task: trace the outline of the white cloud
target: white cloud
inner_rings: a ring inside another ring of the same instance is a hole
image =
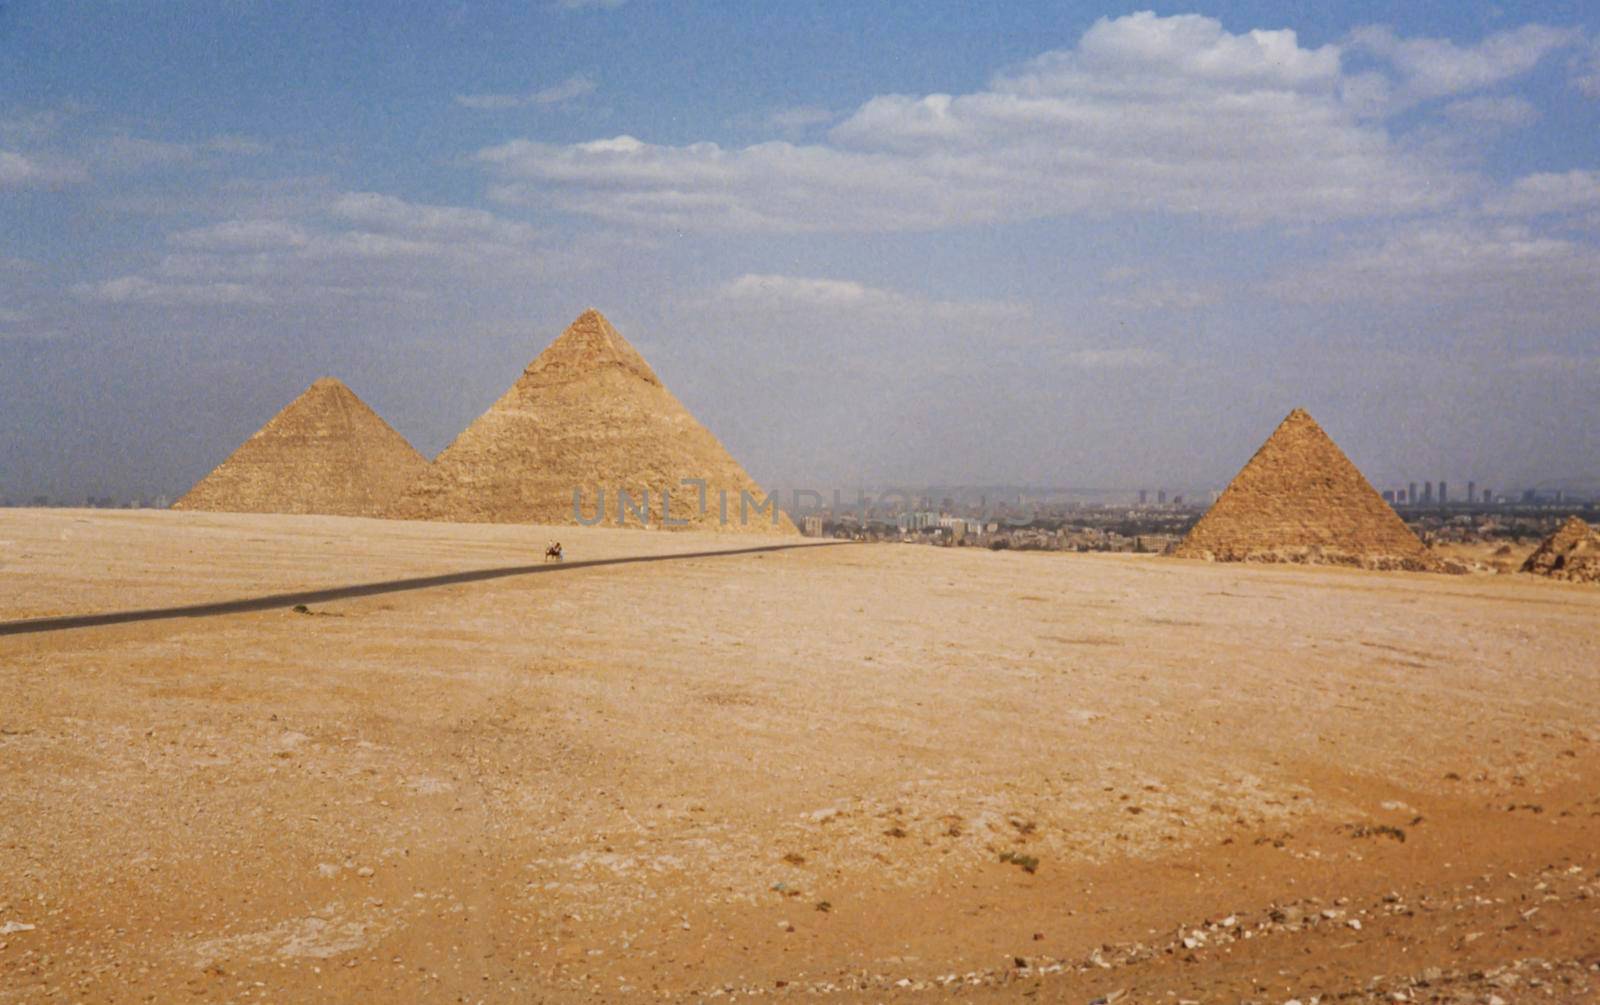
[[[1443,39],[1401,39],[1387,26],[1377,25],[1360,28],[1351,34],[1352,46],[1386,60],[1401,74],[1400,99],[1404,102],[1413,102],[1484,89],[1530,71],[1549,54],[1576,44],[1583,38],[1580,31],[1533,24],[1491,35],[1475,46],[1463,47]]]
[[[296,224],[280,220],[257,219],[253,220],[235,220],[179,232],[168,238],[174,244],[187,249],[218,252],[253,252],[288,247],[302,247],[309,243],[310,237],[304,228]]]
[[[548,205],[629,225],[712,231],[805,231],[912,230],[1083,214],[1150,211],[1204,216],[1234,223],[1307,222],[1418,211],[1445,205],[1468,188],[1464,179],[1403,149],[1347,99],[1335,47],[1302,48],[1292,31],[1228,33],[1212,18],[1139,15],[1096,22],[1074,49],[1049,53],[995,79],[987,90],[965,95],[886,95],[871,99],[829,132],[827,142],[804,145],[776,142],[729,149],[710,142],[668,147],[625,136],[563,146],[521,139],[479,151],[476,158],[491,177],[490,195],[503,202]]]
[[[455,99],[456,103],[464,107],[481,110],[503,110],[524,107],[543,107],[565,104],[594,92],[597,84],[587,76],[578,75],[569,78],[561,83],[525,94],[488,94],[458,95]]]
[[[1600,37],[1592,38],[1586,52],[1582,53],[1573,60],[1570,69],[1570,83],[1581,93],[1589,97],[1600,99]]]
[[[425,235],[436,239],[477,240],[508,244],[531,244],[538,236],[536,229],[524,223],[508,220],[478,209],[412,203],[393,196],[364,192],[343,194],[333,204],[331,213],[340,218],[377,232]]]
[[[415,302],[513,277],[524,281],[547,270],[554,257],[540,245],[538,232],[529,225],[472,208],[423,204],[373,192],[327,194],[314,208],[289,216],[240,217],[169,234],[169,251],[141,275],[130,275],[76,288],[80,297],[101,302],[166,304],[239,303],[309,304],[364,299],[377,303],[393,300]]]
[[[77,284],[72,289],[74,294],[84,299],[117,305],[134,304],[173,306],[261,305],[270,303],[270,298],[262,291],[241,283],[225,282],[197,283],[160,283],[135,275],[128,275],[96,283]]]
[[[766,119],[768,125],[786,135],[795,135],[808,132],[816,128],[833,122],[838,117],[832,110],[818,106],[806,105],[780,109],[769,114]]]
[[[1033,61],[1016,81],[1021,90],[1044,94],[1060,92],[1062,80],[1077,82],[1085,72],[1105,79],[1136,75],[1155,87],[1169,81],[1262,84],[1275,87],[1323,89],[1340,75],[1340,54],[1334,45],[1311,50],[1301,48],[1294,30],[1253,30],[1241,35],[1230,34],[1214,19],[1198,15],[1161,17],[1147,11],[1116,19],[1102,18],[1084,34],[1075,52],[1053,52]]]
[[[1499,127],[1518,127],[1532,124],[1539,119],[1539,111],[1532,103],[1522,98],[1510,96],[1500,97],[1481,96],[1452,102],[1443,107],[1443,114],[1451,120],[1470,125],[1483,125]]]
[[[1029,312],[1020,305],[994,301],[951,301],[930,299],[849,280],[769,274],[744,274],[721,285],[712,293],[707,305],[717,310],[732,310],[762,318],[801,315],[836,318],[845,317],[857,322],[908,324],[947,322],[1001,325],[1025,321]]]
[[[1600,248],[1583,242],[1541,234],[1522,224],[1489,225],[1461,220],[1437,222],[1400,231],[1383,240],[1349,250],[1321,264],[1299,268],[1273,282],[1272,289],[1283,301],[1302,304],[1357,303],[1407,307],[1426,305],[1432,310],[1464,305],[1475,308],[1474,323],[1528,331],[1548,324],[1564,328],[1589,324],[1600,309]]]
[[[875,289],[855,281],[766,274],[745,274],[724,284],[718,292],[720,299],[745,303],[753,302],[764,307],[780,305],[821,306],[857,305],[869,302],[894,303],[904,300],[903,296],[885,290]]]
[[[57,107],[24,111],[11,108],[0,120],[0,142],[22,146],[37,146],[51,141],[59,136],[64,122],[79,109],[70,104]]]
[[[242,135],[218,135],[200,145],[204,151],[220,154],[238,156],[259,156],[272,151],[271,143],[253,137]]]
[[[1506,193],[1488,202],[1484,208],[1491,214],[1524,217],[1600,212],[1600,171],[1573,170],[1563,173],[1539,173],[1519,178]]]
[[[1091,349],[1075,350],[1064,355],[1063,360],[1067,365],[1082,369],[1094,370],[1109,369],[1147,369],[1166,365],[1170,361],[1165,354],[1145,348],[1135,347]]]
[[[1585,356],[1571,354],[1542,352],[1523,355],[1511,360],[1511,368],[1520,372],[1536,374],[1543,376],[1566,376],[1583,377],[1600,374],[1600,356],[1591,355]]]
[[[218,157],[245,157],[262,155],[271,149],[269,144],[247,136],[225,135],[194,143],[172,142],[118,134],[98,142],[95,151],[95,160],[104,167],[120,171],[134,171],[178,165],[205,164]]]
[[[82,165],[73,161],[38,155],[26,155],[0,149],[0,189],[17,188],[31,188],[54,189],[87,181],[88,173]]]
[[[1194,311],[1219,304],[1222,298],[1221,291],[1212,284],[1188,280],[1172,279],[1160,279],[1144,282],[1131,283],[1128,287],[1102,296],[1099,301],[1116,313],[1141,313],[1155,311]],[[1115,276],[1120,279],[1133,278],[1118,270],[1112,270],[1107,277]]]

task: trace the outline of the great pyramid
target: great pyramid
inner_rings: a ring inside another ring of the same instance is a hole
[[[1221,561],[1250,561],[1345,565],[1379,569],[1440,570],[1442,566],[1306,411],[1297,408],[1288,415],[1175,550],[1176,556]]]
[[[586,310],[528,366],[510,389],[451,443],[389,512],[395,518],[507,523],[566,524],[596,519],[600,494],[604,494],[604,526],[662,527],[662,489],[671,495],[668,516],[673,525],[710,530],[797,533],[791,521],[772,504],[764,512],[756,507],[768,498],[711,433],[667,390],[645,361],[597,310]],[[648,492],[648,520],[629,512],[620,520],[619,492],[626,492],[637,507]],[[704,506],[699,486],[683,484],[687,478],[705,481]],[[574,493],[581,490],[581,505],[575,512]]]
[[[1600,583],[1600,535],[1581,518],[1574,514],[1553,534],[1544,540],[1525,562],[1519,571],[1578,582]]]
[[[338,379],[320,378],[247,440],[173,505],[173,509],[265,513],[381,516],[397,495],[425,471],[428,461]]]

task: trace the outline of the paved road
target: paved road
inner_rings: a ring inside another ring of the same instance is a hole
[[[608,566],[756,554],[845,543],[807,543],[732,549],[509,566],[268,595],[179,606],[52,617],[0,622],[0,636],[59,631],[155,620],[210,617],[292,607],[518,576],[565,572]]]

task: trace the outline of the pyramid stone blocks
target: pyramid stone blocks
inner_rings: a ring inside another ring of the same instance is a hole
[[[1600,535],[1578,516],[1573,515],[1553,534],[1544,540],[1525,562],[1520,571],[1576,582],[1600,583]]]
[[[1440,564],[1306,411],[1298,408],[1289,414],[1175,550],[1177,556],[1222,561],[1253,561],[1345,565],[1377,569],[1439,570]]]
[[[759,512],[754,504],[767,500],[762,490],[707,429],[668,391],[646,362],[599,312],[591,309],[581,315],[529,365],[513,386],[447,448],[389,511],[396,518],[507,523],[567,524],[595,519],[602,494],[605,506],[603,526],[665,526],[662,489],[670,494],[670,525],[709,530],[797,533],[791,521],[775,507]],[[639,511],[622,514],[618,496],[625,491]],[[705,507],[698,485],[684,485],[685,479],[705,482]],[[581,493],[581,507],[575,508],[574,493]]]
[[[381,516],[399,493],[427,468],[427,460],[340,381],[322,377],[237,448],[228,458],[175,503],[173,509],[236,512]]]

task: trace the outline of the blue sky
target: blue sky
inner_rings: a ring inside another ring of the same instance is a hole
[[[1290,407],[1308,406],[1377,485],[1436,477],[1499,486],[1600,476],[1600,16],[1571,4],[1224,4],[1147,8],[1025,3],[786,4],[540,1],[498,4],[36,3],[0,4],[0,496],[179,493],[320,374],[339,375],[425,453],[440,450],[586,305],[601,308],[758,478],[779,485],[986,482],[1197,489],[1224,483]]]

